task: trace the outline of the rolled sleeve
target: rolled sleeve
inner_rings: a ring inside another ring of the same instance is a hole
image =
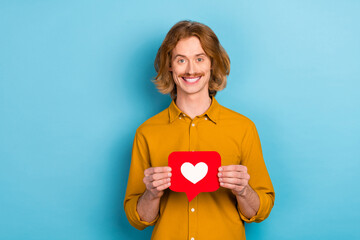
[[[149,226],[151,226],[155,224],[158,219],[159,215],[152,221],[150,222],[142,221],[137,211],[137,203],[141,195],[139,195],[130,199],[124,203],[125,212],[129,222],[132,226],[139,230],[142,230]]]
[[[243,215],[238,207],[239,214],[242,220],[249,223],[252,222],[260,222],[266,219],[269,215],[271,211],[274,204],[275,198],[275,194],[273,186],[264,161],[262,153],[260,140],[255,126],[252,122],[249,126],[244,138],[242,142],[242,165],[247,166],[248,172],[250,176],[249,184],[252,188],[257,194],[259,198],[260,202],[259,208],[255,216],[248,218]]]
[[[253,189],[258,194],[260,202],[259,208],[256,215],[250,218],[248,218],[242,214],[238,206],[238,210],[240,215],[240,218],[244,221],[248,223],[255,222],[260,222],[266,219],[269,215],[271,211],[274,204],[274,197],[272,193],[265,193],[262,191]]]
[[[144,173],[145,169],[149,168],[150,166],[149,160],[148,147],[144,137],[139,131],[137,131],[134,139],[130,169],[129,174],[127,187],[124,202],[124,207],[125,213],[130,224],[136,228],[142,230],[149,226],[154,225],[158,218],[158,217],[151,222],[142,221],[137,211],[137,204],[139,199],[146,189],[143,181]]]

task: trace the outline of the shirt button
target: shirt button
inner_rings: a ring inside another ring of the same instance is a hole
[[[209,120],[206,118],[205,116],[205,120]]]
[[[195,125],[195,123],[190,124],[194,127]]]
[[[195,240],[194,236],[193,238],[192,236],[191,240]]]
[[[185,118],[185,114],[181,114],[184,116]]]
[[[181,119],[181,117],[178,118]]]
[[[196,210],[193,208],[191,208],[191,212],[194,212]]]

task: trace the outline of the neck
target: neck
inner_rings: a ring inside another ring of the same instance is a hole
[[[181,96],[177,96],[176,102],[175,102],[179,109],[186,114],[192,119],[196,117],[197,116],[201,115],[207,111],[211,104],[211,99],[208,93],[207,94],[202,96],[197,94],[191,95]]]

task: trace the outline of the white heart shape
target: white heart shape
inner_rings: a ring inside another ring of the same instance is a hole
[[[195,184],[204,178],[207,174],[208,170],[208,166],[204,162],[200,162],[195,165],[195,166],[192,164],[188,162],[186,162],[182,164],[181,168],[181,172],[184,177],[188,180],[194,184]]]

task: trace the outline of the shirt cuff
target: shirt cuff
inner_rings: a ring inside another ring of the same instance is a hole
[[[142,230],[149,226],[151,226],[155,224],[159,217],[159,215],[157,215],[157,216],[153,221],[149,222],[141,220],[141,219],[137,211],[137,205],[138,201],[141,196],[140,194],[139,196],[137,196],[128,201],[126,208],[127,210],[127,214],[126,214],[131,225],[137,229],[140,230]]]
[[[238,209],[240,216],[240,218],[244,221],[248,223],[255,222],[260,222],[266,219],[269,215],[273,205],[273,202],[270,196],[263,192],[259,190],[255,190],[254,188],[254,191],[258,194],[260,203],[259,208],[255,216],[248,218],[241,213],[239,206],[238,205]]]

